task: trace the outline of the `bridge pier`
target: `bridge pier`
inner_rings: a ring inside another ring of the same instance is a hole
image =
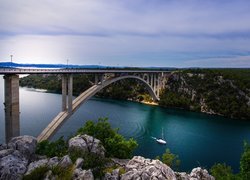
[[[73,96],[72,98],[73,94],[73,75],[71,74],[69,75],[68,76],[68,112],[72,112],[72,106]]]
[[[66,111],[67,109],[67,75],[62,75],[62,111]]]
[[[150,79],[151,81],[150,86],[154,87],[153,86],[153,74],[151,74],[151,78]]]
[[[62,75],[62,111],[66,111],[71,112],[72,110],[73,92],[73,75],[71,74],[67,74],[69,75]]]
[[[5,109],[5,137],[6,143],[13,137],[19,136],[20,134],[20,119],[19,100],[19,76],[14,74],[12,75],[6,75],[4,76],[5,88],[5,103],[4,101]]]
[[[98,76],[99,75],[95,74],[95,85],[97,85],[99,80]]]

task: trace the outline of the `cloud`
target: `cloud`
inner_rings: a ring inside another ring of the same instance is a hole
[[[66,0],[56,1],[47,0],[41,1],[30,0],[22,1],[16,1],[0,0],[0,49],[2,54],[2,58],[6,58],[10,52],[14,52],[19,59],[26,59],[37,62],[47,60],[59,61],[70,57],[74,63],[97,63],[101,61],[106,64],[124,64],[128,63],[153,65],[157,63],[164,66],[180,66],[184,64],[188,65],[189,60],[199,57],[204,58],[205,65],[207,60],[204,54],[208,54],[212,57],[219,53],[228,56],[236,53],[240,54],[249,52],[250,42],[250,1],[246,0],[229,1],[223,0],[213,0],[209,1],[199,0],[121,0],[74,0],[70,1]],[[236,63],[233,65],[237,66],[241,63]]]

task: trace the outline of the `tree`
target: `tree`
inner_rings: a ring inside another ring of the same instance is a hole
[[[179,156],[172,153],[171,152],[169,148],[167,148],[165,152],[162,156],[161,159],[160,158],[158,155],[156,158],[157,159],[161,160],[162,162],[167,165],[171,167],[172,168],[176,168],[177,170],[179,166],[181,161],[180,162]]]
[[[242,179],[246,180],[250,179],[250,147],[249,143],[245,141],[244,144],[244,151],[241,157],[240,164],[240,172]]]
[[[216,179],[221,180],[229,180],[233,179],[233,175],[234,177],[232,170],[232,168],[224,163],[223,164],[219,163],[216,163],[218,164],[214,164],[211,168],[210,171],[213,177],[214,176]]]
[[[109,157],[126,158],[130,158],[132,155],[133,150],[138,146],[138,145],[134,139],[132,139],[126,140],[122,135],[118,134],[118,129],[112,129],[112,128],[108,122],[108,118],[100,118],[96,124],[92,121],[87,121],[84,126],[84,127],[80,128],[77,133],[80,134],[87,134],[96,138],[100,140],[106,150],[106,155]]]

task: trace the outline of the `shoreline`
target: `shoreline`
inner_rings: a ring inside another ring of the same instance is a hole
[[[130,99],[123,99],[126,101],[134,102],[147,105],[152,106],[156,106],[166,108],[172,108],[177,109],[184,110],[192,112],[196,112],[209,115],[213,116],[224,117],[224,118],[237,119],[237,118],[229,117],[222,115],[224,114],[213,113],[205,111],[196,111],[189,109],[174,107],[165,107],[158,104],[160,103],[156,102],[142,101],[138,101]],[[57,93],[44,89],[38,89],[31,87],[24,86],[20,86],[20,88],[25,88],[23,89],[29,90],[35,92],[41,93],[45,93],[60,94],[61,96],[61,93]],[[92,96],[98,98],[104,98],[105,100],[105,97],[100,97]],[[111,99],[115,100],[119,100],[120,99],[110,98]],[[245,120],[247,121],[247,119],[241,118],[238,119]]]

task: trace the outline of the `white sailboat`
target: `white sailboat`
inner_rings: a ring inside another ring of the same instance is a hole
[[[159,143],[161,144],[165,144],[168,143],[164,140],[163,131],[163,127],[162,130],[162,137],[155,140]]]

